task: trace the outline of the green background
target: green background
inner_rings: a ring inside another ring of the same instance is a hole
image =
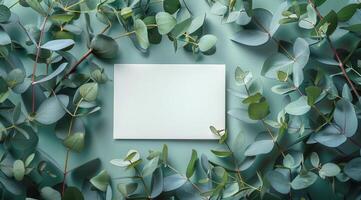
[[[125,37],[118,40],[120,50],[118,59],[109,63],[97,61],[106,71],[109,77],[113,77],[113,63],[125,63],[136,64],[140,63],[153,64],[163,63],[180,64],[226,64],[227,78],[227,88],[238,89],[233,80],[235,66],[239,66],[252,72],[255,77],[261,78],[264,88],[264,93],[271,105],[272,116],[276,115],[280,107],[281,98],[271,93],[270,88],[274,83],[259,76],[264,60],[271,54],[277,51],[275,43],[271,41],[260,47],[249,47],[238,44],[229,40],[238,27],[221,23],[221,18],[210,13],[210,9],[205,0],[186,0],[194,16],[207,13],[205,31],[218,37],[217,52],[211,56],[195,56],[191,53],[180,49],[175,53],[172,43],[164,36],[161,44],[151,46],[148,54],[143,54],[136,49],[129,38]],[[216,149],[221,147],[216,141],[204,140],[113,140],[113,82],[109,82],[101,86],[99,98],[103,109],[98,113],[85,120],[86,124],[86,149],[81,153],[70,153],[70,169],[97,157],[101,159],[103,168],[107,170],[113,178],[125,176],[126,172],[117,167],[110,165],[109,160],[116,158],[121,158],[131,149],[137,149],[145,159],[149,149],[160,150],[163,144],[168,144],[170,161],[179,170],[184,172],[191,154],[191,149],[197,149],[199,154],[204,153],[210,155],[210,149]],[[57,139],[52,127],[42,127],[39,132],[40,138],[39,148],[45,151],[63,166],[66,150],[59,139]],[[227,126],[232,142],[237,134],[241,132],[241,145],[245,146],[252,142],[259,130],[257,125],[248,125],[227,116]],[[254,8],[265,8],[273,13],[283,0],[254,0]],[[37,20],[36,14],[27,9],[16,6],[15,13],[21,13],[20,18],[23,24],[32,23]],[[297,35],[294,31],[298,30],[297,25],[285,25],[278,33],[283,40],[293,40]],[[346,3],[346,0],[329,0],[320,9],[323,14],[331,8],[336,10]],[[238,107],[241,101],[227,93],[227,102],[226,109]],[[86,50],[84,43],[71,51],[78,59]],[[113,37],[125,32],[118,27],[113,27],[110,32]],[[104,24],[96,23],[92,26],[100,31]],[[26,66],[29,73],[32,66],[30,62]],[[240,156],[243,152],[237,152]]]

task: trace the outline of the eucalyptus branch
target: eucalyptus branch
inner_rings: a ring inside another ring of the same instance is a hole
[[[359,93],[355,87],[353,83],[347,74],[346,70],[345,69],[343,61],[341,59],[339,54],[333,44],[329,36],[327,35],[326,34],[326,39],[330,47],[333,52],[334,56],[335,56],[338,63],[338,65],[342,72],[343,76],[344,76],[348,83],[351,87],[353,91],[359,100],[360,96]],[[318,17],[319,17],[321,21],[323,18],[323,17],[319,11],[317,7],[314,3],[313,0],[308,0],[308,1],[312,6],[316,12]]]

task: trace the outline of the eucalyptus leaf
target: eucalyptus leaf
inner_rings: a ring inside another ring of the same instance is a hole
[[[290,192],[291,185],[290,184],[289,180],[281,173],[277,171],[273,170],[267,173],[267,176],[268,180],[273,188],[277,191],[283,194],[286,194]]]
[[[36,112],[35,119],[40,123],[47,125],[53,124],[59,120],[64,116],[66,112],[64,108],[68,107],[69,101],[69,97],[65,95],[57,95],[59,96],[54,96],[47,99],[43,102],[42,103]]]
[[[317,179],[317,175],[315,173],[311,172],[307,172],[307,173],[298,175],[292,180],[291,185],[292,189],[297,190],[305,189],[306,188],[310,186],[315,183]]]
[[[164,0],[163,3],[163,7],[165,12],[167,12],[171,14],[173,14],[179,10],[181,6],[180,2],[178,1],[180,0]]]
[[[0,5],[0,23],[2,23],[6,22],[10,19],[11,13],[10,9],[6,6],[4,5]]]
[[[209,35],[205,35],[201,37],[199,41],[198,46],[201,52],[207,52],[211,50],[213,47],[214,49],[217,41],[217,37],[213,35],[207,34]]]
[[[134,22],[134,30],[138,41],[140,45],[143,49],[147,49],[149,46],[148,33],[146,24],[142,21],[143,20],[138,19]]]
[[[269,35],[266,33],[262,31],[256,30],[242,30],[242,31],[235,33],[231,39],[233,41],[244,45],[251,46],[259,46],[269,41]]]
[[[21,160],[16,160],[13,165],[13,172],[14,176],[17,181],[21,181],[24,177],[25,173],[25,166],[23,161]]]
[[[64,145],[69,149],[77,152],[81,152],[83,150],[84,146],[85,134],[81,132],[77,132],[70,135],[66,138],[64,140]]]
[[[247,147],[247,148],[244,154],[247,156],[254,156],[262,154],[266,154],[272,151],[272,150],[274,146],[274,142],[270,139],[265,139],[267,140],[260,140],[256,141]]]
[[[346,164],[344,168],[344,173],[352,179],[356,181],[361,181],[361,157],[358,157],[353,159]]]
[[[319,175],[322,177],[332,177],[338,175],[341,171],[341,170],[338,165],[337,165],[333,163],[324,163],[326,164],[322,165],[321,169],[319,171]]]
[[[159,157],[158,156],[154,158],[149,161],[144,167],[142,173],[143,176],[145,177],[150,175],[154,173],[153,172],[157,169],[159,160]]]
[[[187,178],[189,178],[194,174],[197,160],[198,160],[198,156],[196,150],[193,149],[192,152],[191,158],[189,162],[187,167],[186,174]]]
[[[161,35],[163,35],[167,34],[174,28],[176,24],[176,20],[173,16],[166,12],[160,12],[156,14],[156,22],[158,26],[158,30]]]
[[[351,137],[356,133],[358,125],[358,122],[354,107],[352,103],[347,100],[343,99],[340,99],[336,104],[336,108],[334,112],[334,119],[336,124],[341,128],[341,132],[347,137]]]
[[[111,59],[116,57],[119,50],[119,49],[118,45],[114,39],[110,37],[103,34],[98,34],[100,35],[97,35],[91,40],[90,47],[92,50],[93,54],[101,58],[107,59]]]
[[[1,26],[0,28],[0,45],[6,45],[11,44],[11,39],[9,35],[5,31]]]
[[[307,97],[303,96],[302,96],[296,100],[292,102],[287,105],[286,104],[285,111],[288,113],[292,115],[302,115],[306,113],[310,110],[311,107],[309,106],[307,101]]]
[[[59,192],[56,190],[52,188],[47,186],[48,187],[45,187],[41,188],[41,197],[45,200],[61,200],[61,196]]]
[[[166,192],[175,190],[183,186],[187,181],[188,180],[184,177],[178,174],[174,174],[169,176],[164,177],[164,186],[163,191]]]
[[[94,177],[90,179],[90,183],[96,188],[101,191],[105,192],[106,191],[109,184],[110,178],[110,177],[107,172],[108,171],[103,170],[100,172]]]
[[[37,81],[33,82],[33,84],[36,84],[46,82],[53,79],[54,78],[64,71],[65,69],[68,65],[68,63],[62,63],[59,67],[50,74],[41,79]]]
[[[41,46],[41,48],[46,49],[53,51],[56,51],[63,50],[70,47],[74,45],[76,43],[73,40],[69,39],[59,39],[55,40],[49,41]]]

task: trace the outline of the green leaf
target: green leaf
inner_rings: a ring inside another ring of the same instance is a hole
[[[232,152],[228,151],[223,151],[211,150],[212,153],[218,157],[223,158],[230,157],[232,154]]]
[[[148,32],[146,24],[140,19],[137,19],[134,23],[134,30],[136,35],[137,41],[138,39],[139,44],[143,49],[147,49],[149,47]]]
[[[79,87],[79,93],[82,98],[86,101],[91,102],[96,100],[98,93],[98,84],[94,82],[90,83],[83,84],[83,85]]]
[[[188,31],[185,31],[189,34],[195,33],[196,32],[202,28],[203,27],[206,15],[205,14],[203,15],[198,16],[193,19],[192,20],[192,21],[189,27],[188,26]]]
[[[310,161],[313,167],[318,168],[320,163],[319,157],[317,153],[316,152],[312,152],[310,157]]]
[[[163,192],[164,182],[163,176],[163,172],[161,168],[157,168],[154,173],[152,177],[151,186],[151,193],[150,197],[153,199],[157,197]]]
[[[187,167],[186,173],[186,177],[189,178],[194,174],[196,163],[198,159],[197,153],[196,150],[193,149],[192,151],[192,155]]]
[[[338,22],[338,18],[336,12],[332,10],[325,16],[324,17],[316,26],[315,30],[323,32],[322,29],[326,24],[327,29],[326,33],[323,34],[330,35],[336,30]],[[313,31],[312,35],[314,36],[318,36],[319,34],[320,33],[315,33],[315,31]]]
[[[90,179],[90,183],[96,188],[101,191],[105,192],[106,191],[110,181],[110,177],[107,172],[108,171],[102,170],[99,174],[94,177]]]
[[[302,115],[306,113],[310,110],[311,107],[309,106],[307,101],[307,97],[303,96],[300,97],[300,98],[292,102],[287,105],[286,104],[285,110],[288,114],[295,115]]]
[[[16,160],[13,165],[13,172],[14,178],[18,181],[19,181],[23,180],[25,173],[25,166],[23,161],[21,160]]]
[[[143,178],[144,177],[154,174],[153,173],[158,167],[159,158],[158,156],[154,158],[149,161],[144,167],[142,171]]]
[[[83,194],[75,187],[70,187],[66,188],[66,189],[62,198],[62,200],[84,200]]]
[[[267,178],[273,188],[277,191],[283,194],[286,194],[290,192],[290,183],[288,179],[281,173],[277,171],[273,170],[267,173]]]
[[[90,48],[92,49],[93,54],[97,56],[98,57],[105,59],[111,59],[116,57],[119,49],[117,42],[112,38],[108,36],[101,34],[97,35],[91,40]]]
[[[168,147],[165,143],[163,146],[162,153],[162,160],[165,165],[167,164],[168,160]]]
[[[135,150],[129,150],[126,156],[126,158],[122,159],[114,159],[110,161],[110,163],[116,166],[123,167],[127,167],[133,163],[137,162],[140,158],[139,152]]]
[[[306,174],[300,174],[296,176],[291,183],[291,185],[292,189],[297,190],[305,189],[306,188],[310,186],[314,183],[315,183],[317,179],[317,175],[315,173],[311,172],[307,172]]]
[[[347,137],[351,137],[356,133],[358,126],[358,121],[355,110],[353,104],[349,101],[344,99],[340,99],[336,104],[336,107],[334,113],[334,120],[337,125],[341,128],[341,132]]]
[[[332,126],[330,125],[320,131],[314,135],[314,140],[315,140],[319,143],[329,147],[337,147],[344,143],[347,139],[345,135],[344,135],[340,132],[340,128],[335,125]]]
[[[257,93],[248,97],[241,102],[245,104],[255,103],[259,102],[262,98],[263,100],[263,96],[258,92]]]
[[[353,159],[346,164],[344,168],[344,172],[347,176],[356,181],[361,181],[361,157],[358,157]]]
[[[314,0],[314,2],[315,6],[319,6],[323,4],[323,3],[327,1],[328,0]]]
[[[261,101],[263,102],[255,103],[251,103],[248,108],[248,114],[251,119],[256,120],[261,120],[265,118],[270,112],[269,107],[269,103],[268,105],[267,101]]]
[[[64,145],[69,149],[77,152],[81,152],[83,150],[84,146],[84,140],[85,134],[81,132],[77,132],[70,135],[64,140]]]
[[[347,27],[341,27],[341,28],[349,31],[355,33],[361,33],[361,24],[354,24],[352,25],[351,25]]]
[[[164,0],[163,3],[163,7],[165,12],[167,12],[171,14],[173,14],[179,10],[181,6],[180,2],[178,1],[180,0]]]
[[[244,85],[248,83],[252,80],[253,77],[251,72],[247,71],[243,71],[240,67],[237,67],[235,71],[235,79],[237,83],[237,84],[242,85]]]
[[[290,59],[286,56],[285,55],[280,53],[276,53],[267,58],[263,65],[261,73],[261,75],[266,77],[268,78],[277,79],[278,72],[281,71],[287,72],[291,69],[294,62],[294,61]]]
[[[245,29],[246,30],[242,30],[234,34],[231,39],[232,41],[248,46],[259,46],[268,42],[270,38],[268,34],[262,31],[257,30]]]
[[[46,49],[53,51],[57,51],[65,49],[70,47],[74,45],[75,44],[74,40],[70,39],[59,39],[55,40],[52,40],[47,42],[41,46],[41,48]]]
[[[316,101],[320,95],[322,91],[322,89],[316,86],[310,86],[306,88],[305,91],[307,95],[307,99],[308,105],[312,106],[313,105],[317,102]]]
[[[164,179],[164,186],[163,191],[166,192],[175,190],[179,188],[184,185],[187,181],[188,180],[184,177],[178,174],[172,174],[174,175],[166,176]]]
[[[288,84],[283,84],[274,86],[271,88],[272,92],[273,92],[277,94],[284,95],[282,94],[287,94],[296,90],[296,88],[291,86]]]
[[[59,95],[57,96],[53,96],[43,101],[42,103],[36,112],[35,119],[40,123],[47,125],[53,124],[59,120],[64,116],[66,112],[64,108],[68,106],[69,101],[69,97],[65,95]]]
[[[54,78],[58,75],[63,72],[68,65],[68,63],[62,63],[59,67],[50,74],[39,80],[35,82],[33,82],[33,86],[35,84],[46,82],[53,79]]]
[[[160,12],[155,15],[156,20],[156,24],[158,25],[158,30],[161,35],[164,35],[169,33],[176,25],[176,20],[173,16],[166,12]]]
[[[272,151],[274,144],[273,140],[269,136],[264,133],[260,133],[256,138],[254,142],[247,147],[244,154],[246,155],[244,156],[254,156],[262,154],[266,154]]]
[[[6,6],[4,5],[0,5],[0,23],[2,23],[6,22],[10,19],[11,13],[10,9]]]
[[[284,157],[283,162],[283,166],[287,168],[292,169],[294,167],[295,163],[295,161],[291,154],[288,154]]]
[[[75,15],[64,13],[60,13],[62,14],[54,14],[49,17],[49,21],[50,20],[54,23],[58,25],[62,25],[66,23],[68,23],[73,19]]]
[[[213,35],[208,34],[203,36],[199,39],[198,46],[201,52],[208,52],[215,48],[215,46],[217,42],[217,37]]]
[[[308,4],[307,7],[307,13],[301,17],[301,19],[298,24],[301,28],[310,29],[314,28],[317,22],[317,14],[315,10],[312,5],[313,4]]]
[[[24,71],[20,69],[17,68],[10,71],[6,78],[6,81],[8,85],[8,87],[13,88],[20,84],[24,82],[25,76],[26,76]]]
[[[221,2],[217,1],[212,5],[210,12],[215,15],[221,16],[225,15],[228,9],[227,6],[222,4]]]
[[[327,163],[323,165],[322,166],[319,172],[320,177],[332,177],[338,175],[341,171],[341,170],[338,165],[337,165],[333,163]]]
[[[1,26],[0,29],[0,46],[2,45],[6,45],[11,44],[11,39],[10,37]]]
[[[358,11],[356,10],[361,8],[360,3],[353,3],[355,4],[350,4],[344,7],[339,11],[338,10],[337,16],[338,20],[343,22],[346,21],[347,21],[352,18],[352,16],[356,13],[354,12]]]
[[[138,183],[130,183],[124,184],[126,183],[119,183],[117,187],[118,191],[126,197],[127,197],[132,194],[136,191],[138,187]]]
[[[44,16],[47,15],[46,11],[44,9],[41,5],[39,1],[37,0],[25,0],[26,3],[34,10],[40,14]]]
[[[61,200],[61,197],[60,193],[56,190],[50,187],[46,186],[46,187],[41,188],[40,192],[42,199],[47,200]]]

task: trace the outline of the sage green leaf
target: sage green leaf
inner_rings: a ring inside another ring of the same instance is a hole
[[[294,64],[294,68],[299,68],[303,69],[307,63],[309,59],[310,53],[309,45],[305,39],[301,38],[297,38],[294,44],[293,49],[295,59]]]
[[[247,147],[244,154],[246,155],[244,156],[254,156],[271,152],[274,146],[274,143],[271,137],[268,135],[264,133],[260,133],[256,138],[254,142]]]
[[[343,99],[350,101],[351,103],[353,99],[351,91],[347,84],[346,83],[343,85],[342,92],[342,98],[345,98]]]
[[[337,16],[338,20],[344,22],[342,21],[347,21],[354,15],[357,10],[361,8],[360,3],[353,3],[355,4],[351,4],[344,6],[346,7],[340,8],[342,9],[338,11]]]
[[[337,147],[344,143],[345,142],[347,138],[340,132],[339,127],[334,127],[337,125],[332,126],[330,125],[320,131],[314,135],[314,140],[315,140],[319,143],[329,147]]]
[[[270,22],[269,32],[272,37],[277,31],[279,29],[280,23],[279,23],[280,21],[283,17],[282,13],[289,7],[287,1],[284,1],[286,2],[282,2],[279,6],[278,4],[277,9],[274,13],[272,17],[271,24]]]
[[[163,7],[165,12],[167,12],[171,14],[173,14],[179,10],[181,6],[180,2],[178,1],[180,0],[164,0],[163,3]]]
[[[319,157],[317,153],[316,152],[312,152],[310,158],[311,163],[313,167],[318,168],[320,163]]]
[[[155,198],[159,196],[162,193],[164,185],[163,172],[161,168],[157,168],[154,173],[152,177],[151,186],[151,192],[150,196],[151,198]]]
[[[263,102],[255,103],[251,103],[248,108],[248,114],[250,118],[250,119],[257,120],[261,120],[265,118],[270,112],[269,107],[269,103],[268,105],[267,101],[261,101]]]
[[[193,19],[192,20],[192,21],[189,27],[188,28],[188,34],[191,34],[196,32],[202,28],[203,27],[206,15],[205,14],[203,15],[198,16]]]
[[[341,132],[347,137],[351,137],[356,133],[358,126],[358,121],[355,110],[353,104],[349,101],[345,99],[341,99],[336,103],[336,107],[334,113],[334,120],[337,125],[341,128]]]
[[[237,83],[237,84],[242,85],[244,85],[248,83],[252,80],[253,76],[251,72],[247,71],[243,71],[240,67],[237,67],[235,71],[235,79]]]
[[[90,83],[83,84],[83,85],[79,87],[79,93],[82,98],[86,101],[91,102],[96,100],[98,93],[98,84],[94,82]]]
[[[136,162],[140,159],[140,155],[138,151],[134,150],[129,150],[126,156],[126,158],[122,159],[114,159],[110,161],[110,163],[116,166],[123,167],[128,167],[131,163],[135,163]]]
[[[333,163],[327,163],[323,165],[322,164],[321,170],[320,168],[319,173],[320,177],[331,177],[335,176],[339,174],[341,170],[339,166]]]
[[[56,122],[64,116],[66,112],[64,108],[68,106],[69,102],[69,97],[65,95],[60,95],[56,96],[53,96],[43,101],[42,103],[36,112],[35,119],[38,122],[43,124],[48,125],[52,124]]]
[[[357,157],[348,162],[344,168],[344,172],[347,176],[356,181],[361,181],[361,157]]]
[[[0,5],[0,23],[2,23],[6,22],[10,19],[11,13],[10,9],[6,6],[4,5]]]
[[[64,143],[65,146],[69,149],[77,152],[81,152],[83,150],[84,146],[85,134],[81,132],[76,132],[78,133],[74,133],[65,138]]]
[[[69,23],[74,17],[76,15],[71,14],[63,13],[59,14],[54,14],[49,17],[49,21],[50,20],[54,23],[60,26],[61,25],[66,24],[64,23]]]
[[[277,191],[283,194],[286,194],[290,192],[291,185],[290,184],[289,180],[281,173],[277,171],[273,170],[267,173],[267,178],[273,188]]]
[[[70,187],[66,188],[66,189],[62,198],[62,200],[84,200],[83,194],[75,187]]]
[[[110,177],[107,172],[108,171],[102,170],[101,172],[94,177],[90,179],[90,183],[96,188],[101,191],[105,192],[106,191],[110,181]]]
[[[241,102],[244,104],[248,104],[260,102],[264,97],[258,92],[259,93],[257,93],[253,95],[251,95],[246,98]]]
[[[232,109],[227,112],[227,114],[228,114],[238,120],[248,123],[257,123],[257,120],[254,120],[250,118],[248,114],[248,110],[240,108],[236,108],[238,109]]]
[[[313,105],[317,102],[316,101],[320,95],[322,91],[321,88],[320,88],[316,86],[310,86],[306,88],[305,91],[307,95],[307,99],[308,105],[312,106]]]
[[[18,181],[19,181],[23,180],[25,173],[25,166],[23,161],[21,160],[16,160],[13,165],[13,172],[14,178]]]
[[[226,186],[222,194],[222,198],[229,198],[237,194],[238,191],[239,193],[239,184],[237,183],[233,183],[226,185]]]
[[[62,63],[59,67],[50,74],[41,79],[37,81],[33,82],[33,86],[35,84],[46,82],[53,79],[54,78],[64,71],[65,69],[68,65],[68,63]]]
[[[301,28],[310,29],[314,28],[317,22],[317,14],[315,10],[312,5],[313,4],[308,4],[307,7],[307,13],[305,15],[301,16],[301,18],[298,24]]]
[[[41,5],[39,1],[37,0],[25,0],[26,3],[34,10],[40,14],[44,16],[47,15],[46,11],[44,9]]]
[[[315,30],[318,32],[313,31],[312,35],[317,37],[325,35],[330,35],[336,30],[338,22],[338,17],[335,11],[332,10],[316,25]],[[324,30],[325,29],[327,30]]]
[[[10,37],[1,26],[0,29],[0,46],[2,45],[6,45],[11,44],[11,39]]]
[[[132,194],[137,190],[139,184],[137,183],[130,183],[124,184],[126,183],[119,183],[117,187],[118,191],[126,197],[127,197]]]
[[[300,97],[300,98],[292,102],[287,105],[286,104],[285,110],[288,114],[295,115],[302,115],[306,113],[310,110],[311,107],[309,106],[307,101],[307,97],[303,96]]]
[[[8,75],[7,74],[6,80],[8,87],[13,88],[20,84],[24,82],[25,76],[26,76],[24,71],[18,68],[11,70]]]
[[[288,84],[279,84],[281,85],[276,85],[271,88],[272,92],[273,92],[277,94],[284,95],[282,94],[287,94],[296,90],[296,88],[291,86]]]
[[[46,49],[53,51],[57,51],[65,49],[70,47],[74,45],[75,44],[74,40],[70,39],[59,39],[55,40],[52,40],[47,42],[41,46],[41,48]]]
[[[116,57],[119,49],[117,42],[112,38],[108,36],[102,34],[98,34],[100,35],[97,35],[91,40],[90,47],[92,50],[93,54],[101,58],[107,59],[111,59]]]
[[[239,170],[242,171],[244,171],[250,168],[255,161],[256,160],[256,156],[249,156],[251,157],[246,157],[241,163],[239,166]]]
[[[213,47],[214,49],[217,42],[217,37],[213,35],[208,34],[203,36],[199,39],[198,46],[201,52],[207,52],[213,49]]]
[[[41,196],[44,200],[61,200],[61,196],[59,192],[56,190],[50,187],[46,186],[46,187],[41,188],[40,192]]]
[[[300,174],[295,177],[291,183],[291,185],[292,189],[297,190],[305,189],[306,188],[310,186],[314,183],[315,183],[317,179],[317,175],[315,173],[311,172],[307,172],[306,174]]]
[[[158,26],[158,30],[161,35],[164,35],[169,33],[176,25],[176,20],[173,16],[166,12],[160,12],[156,14],[155,19],[156,17],[156,22]]]
[[[291,154],[288,154],[284,157],[283,162],[283,166],[287,168],[292,169],[295,163],[295,161]]]
[[[175,190],[179,188],[184,185],[187,181],[188,180],[184,177],[178,174],[174,174],[169,176],[164,177],[164,182],[163,191],[166,192]]]
[[[246,30],[242,30],[236,33],[232,36],[231,40],[240,44],[242,44],[248,46],[259,46],[269,41],[269,35],[265,32],[257,30],[252,30],[248,29]]]
[[[147,49],[149,46],[148,33],[146,24],[140,19],[137,19],[134,23],[134,29],[136,36],[137,40],[139,43],[139,44],[143,49]]]
[[[194,175],[197,159],[198,161],[198,158],[196,150],[193,149],[192,151],[192,155],[187,167],[186,173],[186,177],[188,178],[192,177],[193,173]]]
[[[144,177],[154,174],[152,173],[158,168],[159,156],[158,156],[154,158],[149,161],[144,167],[142,171],[143,178]]]
[[[361,24],[352,24],[354,25],[350,25],[346,27],[339,27],[341,28],[349,31],[355,33],[359,33],[357,34],[361,33]]]
[[[267,58],[263,65],[261,73],[261,75],[266,77],[268,78],[277,79],[277,73],[280,71],[287,72],[291,70],[292,68],[293,63],[295,62],[283,54],[279,53],[276,53]]]
[[[218,1],[217,1],[212,5],[211,10],[210,12],[215,15],[222,16],[226,13],[228,9],[226,5],[224,5]]]
[[[230,157],[232,154],[232,152],[228,151],[223,151],[211,150],[212,153],[218,157],[223,158]]]

